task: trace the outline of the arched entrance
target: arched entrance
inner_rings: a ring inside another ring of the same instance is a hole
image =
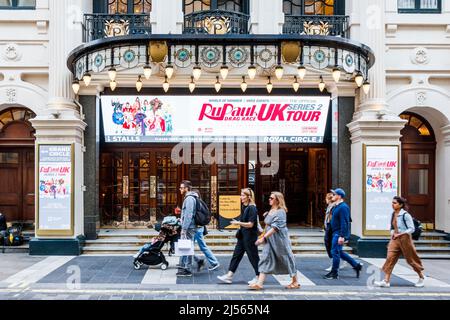
[[[0,112],[0,210],[6,217],[8,222],[15,222],[22,223],[26,225],[34,223],[35,215],[34,209],[35,171],[34,166],[35,160],[34,155],[35,131],[28,120],[36,116],[31,110],[21,107],[10,107]]]
[[[408,112],[404,112],[399,116],[403,119],[408,121],[401,132],[402,152],[402,195],[408,200],[411,213],[430,228],[434,228],[435,218],[435,165],[436,143],[434,132],[430,124],[422,117],[414,113]]]

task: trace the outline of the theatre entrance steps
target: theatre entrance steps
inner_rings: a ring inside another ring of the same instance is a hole
[[[151,229],[99,229],[98,240],[87,240],[83,250],[83,254],[133,254],[153,237],[157,235],[157,232]],[[290,228],[290,238],[292,243],[292,247],[295,254],[320,255],[326,255],[326,250],[323,241],[324,233],[320,229],[300,228]],[[229,231],[209,230],[209,234],[205,238],[208,245],[215,254],[232,254],[236,243],[235,231]],[[350,253],[353,250],[349,247],[345,247],[346,251]]]

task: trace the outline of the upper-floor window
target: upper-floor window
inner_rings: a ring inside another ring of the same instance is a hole
[[[332,15],[343,14],[343,13],[340,7],[343,1],[335,0],[283,0],[283,10],[286,15]]]
[[[0,9],[35,9],[36,5],[36,0],[0,0]]]
[[[399,13],[441,13],[441,0],[398,0],[398,9]]]
[[[151,12],[152,1],[150,0],[106,0],[107,13],[112,14],[138,14],[147,13]]]
[[[238,12],[245,13],[249,13],[248,6],[248,0],[184,0],[183,3],[184,13],[188,14],[196,12],[211,10],[221,10]]]

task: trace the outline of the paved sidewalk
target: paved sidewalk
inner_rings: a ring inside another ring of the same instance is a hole
[[[298,274],[302,288],[298,290],[287,290],[283,287],[290,279],[285,276],[268,276],[264,291],[256,292],[248,290],[246,282],[254,277],[253,271],[246,257],[242,260],[232,285],[220,284],[216,277],[225,273],[231,256],[218,256],[221,266],[218,270],[210,272],[206,268],[196,273],[190,278],[177,278],[175,264],[179,258],[169,256],[170,268],[163,271],[158,266],[144,267],[140,270],[135,270],[132,264],[133,258],[129,256],[93,256],[87,255],[76,257],[30,257],[26,254],[20,255],[1,255],[0,267],[5,270],[0,281],[0,300],[32,299],[37,300],[57,299],[78,300],[105,300],[116,299],[139,300],[255,300],[267,299],[282,300],[388,300],[401,299],[450,300],[450,261],[424,260],[427,277],[426,288],[414,288],[413,283],[417,278],[402,260],[394,272],[391,283],[392,287],[388,289],[372,288],[370,283],[382,276],[378,268],[385,261],[381,259],[362,259],[365,267],[358,280],[355,276],[355,272],[348,266],[340,272],[339,280],[325,280],[322,277],[330,263],[327,257],[297,257]]]

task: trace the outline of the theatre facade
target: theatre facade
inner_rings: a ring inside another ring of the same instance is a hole
[[[100,229],[148,229],[182,205],[179,182],[190,179],[215,216],[210,228],[227,228],[229,220],[238,215],[240,189],[247,187],[254,189],[260,214],[268,209],[268,198],[273,190],[285,194],[288,208],[288,222],[291,228],[322,228],[328,190],[338,187],[345,189],[352,209],[352,244],[359,254],[368,255],[384,250],[388,234],[391,198],[397,194],[407,197],[415,216],[431,230],[450,232],[448,161],[448,118],[444,111],[440,117],[428,104],[437,101],[446,89],[430,90],[432,85],[442,85],[443,77],[427,78],[419,74],[406,84],[408,76],[394,69],[403,63],[404,48],[395,42],[405,38],[409,31],[375,27],[388,25],[385,19],[399,15],[403,4],[398,3],[395,10],[383,1],[270,0],[263,3],[255,0],[105,1],[76,0],[70,1],[36,1],[36,15],[49,13],[47,24],[38,28],[48,45],[43,53],[36,49],[36,55],[48,56],[48,83],[43,90],[36,89],[46,80],[25,72],[15,81],[7,70],[2,73],[0,85],[8,100],[0,104],[0,175],[10,183],[0,191],[1,209],[9,219],[34,227],[36,236],[30,243],[30,254],[81,254],[84,240],[95,240]],[[426,47],[408,54],[414,64],[425,65],[432,61]],[[20,45],[7,44],[4,57],[13,64],[21,56]],[[364,18],[369,14],[378,24],[365,23]],[[375,2],[380,12],[368,12]]]

